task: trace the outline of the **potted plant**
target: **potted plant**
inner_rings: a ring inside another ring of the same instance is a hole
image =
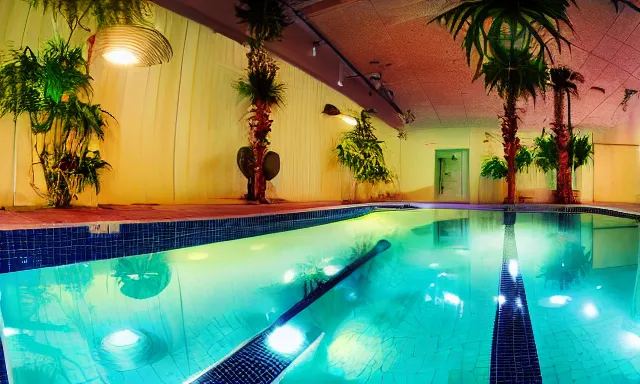
[[[260,203],[269,203],[266,197],[266,180],[263,168],[270,143],[269,137],[272,127],[271,113],[274,106],[283,106],[285,85],[277,80],[277,76],[279,68],[275,60],[270,57],[265,47],[265,42],[281,40],[285,28],[291,23],[286,15],[283,0],[241,0],[235,8],[237,17],[240,23],[248,25],[250,37],[248,42],[249,50],[247,54],[248,64],[245,76],[233,84],[240,97],[249,100],[251,104],[248,121],[250,129],[249,139],[254,161],[253,181],[254,194],[247,194]]]
[[[355,179],[354,186],[354,200],[357,200],[357,189],[359,183],[367,183],[374,185],[381,183],[388,183],[392,181],[393,175],[392,171],[386,166],[382,145],[384,142],[379,140],[374,133],[375,129],[371,123],[371,119],[367,110],[362,110],[359,117],[355,117],[357,124],[353,129],[343,134],[336,149],[336,153],[338,162],[352,171]]]
[[[535,165],[545,173],[557,172],[559,167],[558,147],[556,143],[556,136],[547,134],[543,129],[542,135],[534,139],[535,149]],[[571,135],[568,146],[572,154],[572,162],[571,166],[574,172],[580,167],[587,164],[593,157],[593,145],[590,141],[589,135],[581,135],[579,132]],[[573,190],[573,201],[579,203],[580,197],[578,190]],[[553,190],[554,199],[557,199],[557,190]]]
[[[500,158],[497,156],[493,156],[484,160],[481,167],[481,176],[485,178],[496,180],[502,180],[506,181],[508,173],[508,168],[507,163],[504,158]],[[515,164],[516,172],[521,173],[524,171],[533,163],[535,155],[527,146],[522,146],[515,157]]]
[[[91,77],[88,73],[87,62],[83,57],[81,47],[71,47],[58,36],[45,43],[44,48],[37,54],[28,47],[21,50],[13,50],[0,68],[0,116],[11,114],[16,118],[23,114],[28,115],[34,140],[35,159],[31,162],[32,187],[52,207],[68,207],[75,198],[88,187],[94,188],[96,193],[100,193],[100,172],[111,167],[101,158],[100,151],[92,148],[93,143],[104,140],[105,116],[111,116],[97,105],[90,102],[92,92]],[[42,169],[47,191],[42,191],[34,184],[33,175],[35,165]]]

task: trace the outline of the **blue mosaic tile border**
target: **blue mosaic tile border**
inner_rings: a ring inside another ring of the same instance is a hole
[[[503,251],[503,259],[500,278],[499,295],[494,324],[491,356],[490,383],[542,383],[542,379],[538,356],[522,277],[519,270],[514,228],[515,220],[515,213],[505,212],[504,216],[505,232]]]
[[[52,228],[0,231],[0,273],[4,273],[137,255],[158,252],[280,232],[316,226],[367,215],[374,210],[374,205],[324,210],[222,219],[119,224],[119,232],[94,234],[90,232],[90,226],[60,227]]]
[[[308,337],[304,344],[300,349],[299,353],[285,354],[276,353],[269,348],[266,342],[269,334],[279,327],[285,324],[349,276],[356,270],[376,256],[390,248],[391,244],[385,240],[380,240],[371,251],[360,257],[324,283],[320,285],[304,298],[298,302],[283,314],[269,327],[222,361],[196,379],[192,384],[270,384],[284,372],[295,360],[302,353],[313,343],[319,335],[319,331],[315,332],[312,337]]]

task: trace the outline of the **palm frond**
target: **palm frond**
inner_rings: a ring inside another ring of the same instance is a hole
[[[233,84],[239,95],[243,99],[248,99],[254,106],[259,101],[267,104],[271,106],[283,106],[285,101],[285,94],[286,86],[277,80],[277,75],[278,67],[275,60],[269,57],[264,47],[252,46],[247,56],[249,60],[249,64],[245,76]]]
[[[616,12],[620,11],[619,3],[623,4],[629,7],[635,11],[640,13],[640,6],[637,5],[633,3],[629,0],[611,0],[611,1],[614,5]]]
[[[501,44],[493,43],[493,54],[489,59],[482,67],[482,73],[485,77],[485,88],[490,92],[495,90],[501,98],[505,100],[511,97],[516,100],[521,99],[526,99],[530,97],[535,101],[538,92],[544,92],[548,77],[546,62],[540,57],[534,57],[527,47],[520,48],[512,47],[506,47]]]
[[[28,47],[23,50],[11,50],[5,62],[1,63],[0,70],[0,117],[11,114],[15,120],[21,115],[25,113],[32,113],[38,110],[41,100],[39,88],[42,76],[43,70],[38,58],[32,50]]]
[[[537,47],[535,54],[543,59],[546,51],[551,61],[553,59],[544,37],[549,36],[554,41],[561,52],[563,43],[570,47],[570,41],[560,33],[560,26],[565,25],[573,32],[573,27],[567,15],[567,10],[571,4],[576,4],[574,0],[475,0],[464,1],[432,19],[430,23],[437,22],[443,24],[456,40],[462,34],[462,42],[469,66],[474,50],[478,55],[478,69],[476,75],[480,72],[482,64],[490,54],[492,40],[498,37],[504,40],[510,40],[512,46],[524,41],[530,48]],[[532,45],[533,40],[536,44]]]
[[[552,88],[557,91],[566,92],[578,97],[577,84],[575,83],[584,83],[585,80],[583,75],[570,69],[569,67],[563,66],[558,67],[554,67],[549,70],[549,82]]]
[[[235,7],[236,16],[239,20],[238,24],[247,24],[249,29],[250,36],[257,42],[282,40],[284,29],[292,23],[287,15],[285,11],[285,5],[283,0],[240,0]]]

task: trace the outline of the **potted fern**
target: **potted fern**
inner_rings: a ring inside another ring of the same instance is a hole
[[[56,36],[46,42],[39,52],[27,46],[9,52],[5,60],[0,62],[0,117],[11,115],[16,128],[18,116],[28,115],[34,147],[31,169],[31,186],[52,207],[67,207],[88,187],[100,193],[100,172],[111,167],[101,156],[100,151],[94,148],[95,144],[103,140],[109,114],[98,105],[91,102],[92,89],[87,60],[83,56],[83,47],[70,45],[73,36],[76,31],[90,31],[86,26],[94,22],[98,29],[111,25],[143,23],[149,14],[150,4],[149,0],[129,0],[115,3],[109,0],[54,0],[50,1],[26,0],[33,8],[42,7],[44,12],[50,11],[55,19],[61,17],[66,22],[69,32],[68,37]],[[41,190],[35,183],[35,169],[42,169],[46,190]]]
[[[46,42],[42,50],[37,54],[28,47],[21,50],[13,50],[0,68],[0,116],[11,114],[15,119],[22,114],[28,115],[34,142],[35,157],[31,170],[32,177],[31,186],[53,207],[68,207],[75,198],[89,186],[100,192],[100,171],[109,168],[109,164],[101,158],[100,151],[92,149],[93,142],[103,140],[107,114],[99,106],[88,101],[92,93],[91,78],[87,70],[87,63],[83,56],[81,47],[71,47],[59,37]],[[42,168],[46,189],[42,192],[35,184],[33,178],[36,166]]]
[[[353,129],[343,134],[336,149],[336,153],[338,162],[352,171],[355,179],[354,186],[354,200],[357,200],[357,188],[359,183],[368,183],[374,185],[381,183],[388,183],[392,181],[393,175],[392,171],[386,166],[382,145],[384,142],[379,140],[374,133],[374,128],[367,110],[362,110],[359,117],[355,117],[357,124]]]

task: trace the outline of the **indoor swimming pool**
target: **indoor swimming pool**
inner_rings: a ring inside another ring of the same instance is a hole
[[[455,383],[524,382],[564,383],[581,382],[640,382],[640,292],[638,268],[638,221],[594,214],[536,213],[507,213],[500,211],[418,209],[377,211],[361,217],[313,227],[157,253],[0,274],[0,300],[3,328],[2,340],[9,379],[15,384],[44,383],[272,383]],[[253,364],[237,363],[239,355],[258,350]],[[215,371],[221,381],[206,381],[207,373]]]

